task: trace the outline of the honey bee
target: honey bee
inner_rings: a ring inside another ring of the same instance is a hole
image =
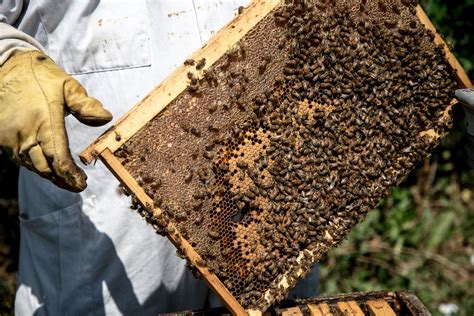
[[[203,58],[199,60],[196,65],[196,69],[198,70],[202,70],[204,67],[206,63],[206,59],[204,58]]]
[[[194,59],[188,58],[190,59],[187,59],[184,61],[184,65],[187,66],[193,66],[195,63]]]

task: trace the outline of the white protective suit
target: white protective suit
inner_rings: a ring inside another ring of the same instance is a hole
[[[39,176],[21,167],[19,190],[21,239],[18,284],[15,307],[16,315],[112,315],[119,314],[155,315],[160,312],[203,308],[210,292],[203,281],[196,280],[184,266],[185,262],[177,257],[173,246],[164,238],[157,236],[141,217],[129,208],[129,199],[119,193],[117,181],[101,163],[84,167],[88,177],[88,188],[78,195],[61,189]],[[146,95],[173,70],[235,15],[239,6],[248,4],[249,0],[10,0],[0,2],[0,62],[4,62],[15,49],[43,49],[57,64],[83,84],[89,94],[100,100],[116,119]],[[78,154],[108,127],[94,128],[85,126],[72,117],[66,117],[66,125],[72,154],[78,164]]]

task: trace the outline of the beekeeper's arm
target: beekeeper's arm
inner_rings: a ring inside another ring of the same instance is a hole
[[[43,53],[41,45],[31,37],[12,26],[20,15],[23,1],[10,0],[0,2],[0,145],[16,163],[25,167],[50,180],[60,187],[76,192],[84,190],[86,186],[86,174],[73,161],[69,148],[64,122],[64,116],[71,112],[82,123],[92,126],[104,125],[112,119],[111,113],[104,109],[99,101],[88,96],[84,88],[74,79],[57,66],[50,58]]]
[[[470,89],[456,90],[456,96],[463,104],[466,116],[467,128],[468,139],[468,143],[466,147],[467,151],[468,158],[468,162],[471,169],[474,169],[474,89],[472,88]]]

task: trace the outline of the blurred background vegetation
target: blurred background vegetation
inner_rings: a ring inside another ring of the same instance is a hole
[[[321,282],[322,294],[346,293],[358,291],[387,290],[410,290],[419,297],[434,315],[442,315],[443,306],[450,307],[454,315],[474,315],[474,171],[469,171],[465,161],[465,147],[466,141],[464,116],[461,107],[454,111],[455,125],[452,131],[431,157],[415,170],[401,186],[392,190],[392,196],[382,201],[376,210],[369,213],[365,221],[356,227],[345,242],[329,253],[321,266]],[[0,315],[8,315],[12,313],[15,283],[14,275],[18,262],[18,243],[19,235],[17,217],[17,169],[0,152]],[[422,4],[431,19],[448,41],[471,78],[474,78],[474,0],[423,0]]]

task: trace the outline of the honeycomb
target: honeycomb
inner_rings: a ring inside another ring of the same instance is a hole
[[[166,227],[170,221],[202,258],[200,264],[208,266],[244,308],[263,310],[285,297],[289,289],[331,248],[338,244],[359,221],[430,152],[447,132],[451,123],[449,108],[456,86],[455,74],[447,61],[442,48],[433,43],[434,34],[424,28],[415,15],[417,1],[407,0],[375,1],[360,0],[286,1],[260,22],[213,65],[205,67],[206,60],[187,60],[189,86],[178,97],[120,148],[115,155],[163,213],[156,218],[150,206],[141,208],[133,197],[132,204],[161,234],[171,233]]]

